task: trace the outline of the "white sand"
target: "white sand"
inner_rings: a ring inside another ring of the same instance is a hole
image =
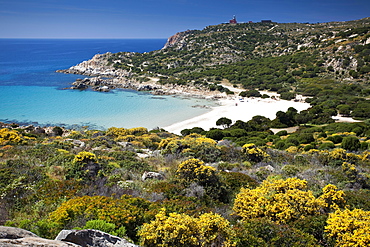
[[[260,115],[271,119],[271,120],[276,118],[276,112],[281,111],[286,112],[289,107],[292,107],[299,111],[306,110],[311,106],[307,103],[282,100],[274,100],[270,98],[266,99],[258,98],[245,98],[243,103],[236,99],[220,100],[221,106],[214,107],[211,111],[199,116],[165,127],[163,129],[176,134],[180,134],[181,130],[186,129],[190,129],[194,127],[200,127],[206,130],[208,130],[213,127],[222,127],[220,126],[216,126],[216,122],[219,118],[224,117],[231,119],[233,123],[238,120],[241,120],[245,122],[250,120],[253,116]]]
[[[345,122],[350,123],[361,122],[363,121],[352,119],[354,118],[348,117],[343,117],[339,115],[331,117],[337,122]]]

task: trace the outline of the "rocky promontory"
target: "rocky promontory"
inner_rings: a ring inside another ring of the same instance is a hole
[[[211,91],[208,87],[196,86],[189,84],[185,85],[169,84],[159,84],[159,77],[150,77],[134,75],[133,73],[124,69],[116,68],[113,66],[116,61],[109,63],[112,53],[108,53],[95,55],[92,59],[88,60],[64,70],[58,70],[55,72],[63,73],[84,75],[89,77],[77,79],[76,81],[72,83],[72,86],[64,89],[70,89],[85,90],[89,88],[95,91],[108,92],[113,89],[121,88],[122,89],[132,89],[138,91],[148,91],[155,95],[172,95],[176,94],[202,98],[222,98],[226,97],[226,93],[221,93],[217,91]]]
[[[108,65],[107,61],[112,54],[113,53],[107,52],[109,53],[101,54],[97,54],[95,55],[89,60],[81,62],[81,63],[64,70],[57,70],[56,72],[71,74],[78,74],[90,76],[94,76],[109,77],[109,78],[116,77],[123,77],[121,76],[127,77],[131,76],[131,73],[124,70],[118,70],[113,67],[114,66]]]

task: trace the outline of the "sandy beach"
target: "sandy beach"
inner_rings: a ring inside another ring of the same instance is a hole
[[[239,98],[220,99],[220,106],[213,107],[211,111],[199,116],[164,127],[163,128],[168,131],[176,134],[180,134],[181,130],[196,127],[200,127],[206,130],[215,127],[221,127],[216,125],[216,122],[219,118],[224,117],[231,119],[234,124],[237,120],[248,121],[254,116],[259,115],[272,119],[276,118],[276,112],[281,111],[287,111],[288,107],[293,107],[299,111],[305,110],[309,108],[310,104],[302,102],[289,101],[277,99],[277,100],[269,98],[268,99],[256,98],[245,98],[242,102]]]

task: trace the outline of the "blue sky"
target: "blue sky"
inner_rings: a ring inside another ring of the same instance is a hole
[[[177,32],[189,29],[202,29],[207,26],[227,22],[235,14],[239,22],[258,21],[266,19],[282,23],[289,22],[308,22],[312,23],[321,22],[355,20],[370,16],[370,0],[233,0],[109,0],[0,0],[0,38],[167,38]]]

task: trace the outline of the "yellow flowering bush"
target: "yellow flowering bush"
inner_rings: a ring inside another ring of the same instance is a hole
[[[113,223],[117,223],[121,225],[130,222],[133,218],[128,210],[124,209],[126,205],[119,200],[108,197],[100,196],[85,196],[72,199],[65,202],[58,208],[50,214],[50,219],[54,222],[62,225],[66,225],[67,223],[77,219],[80,216],[88,218],[98,219]]]
[[[285,180],[268,178],[258,187],[254,189],[248,189],[242,188],[240,192],[236,197],[233,208],[234,212],[245,220],[247,219],[265,217],[279,223],[287,223],[304,217],[310,215],[315,215],[320,214],[321,208],[325,205],[323,200],[315,198],[312,191],[307,191],[307,181],[294,178],[289,178]]]
[[[345,197],[344,191],[338,189],[335,185],[329,184],[322,189],[323,193],[319,198],[323,200],[324,202],[324,208],[327,210],[337,210],[338,208],[342,208],[344,207],[346,202]]]
[[[195,139],[195,144],[197,145],[208,144],[212,145],[216,145],[217,143],[216,141],[210,138],[203,137],[199,137]],[[185,139],[187,139],[186,137]]]
[[[189,147],[190,149],[194,151],[198,151],[204,148],[209,147],[216,148],[217,142],[214,140],[213,139],[204,137],[198,134],[193,134],[186,136],[182,141],[182,145]]]
[[[123,226],[128,230],[127,234],[131,237],[135,237],[136,233],[136,228],[143,223],[144,210],[148,209],[150,203],[143,199],[137,198],[133,198],[130,196],[124,196],[119,199],[103,196],[83,196],[68,200],[65,202],[49,215],[49,220],[63,227],[77,227],[75,226],[83,227],[77,224],[86,220],[102,220],[106,222],[115,224],[117,228]],[[135,205],[140,205],[140,208]]]
[[[176,172],[176,176],[179,182],[183,185],[187,187],[189,192],[193,190],[191,185],[196,184],[200,186],[204,189],[205,194],[200,196],[206,196],[218,200],[222,202],[226,202],[229,200],[228,193],[224,185],[220,180],[215,168],[211,166],[205,165],[202,160],[192,158],[194,159],[189,159],[179,164],[178,168]]]
[[[370,159],[370,151],[365,151],[361,154],[363,155],[360,155],[360,159],[361,161],[365,161]]]
[[[159,144],[161,141],[161,139],[157,134],[153,133],[149,133],[147,129],[142,127],[128,129],[112,127],[108,129],[107,134],[109,136],[113,136],[115,141],[119,141],[130,142],[135,146],[139,148],[157,148]]]
[[[124,136],[129,134],[129,132],[126,128],[122,128],[112,127],[107,130],[106,135],[115,137]]]
[[[358,171],[355,165],[347,162],[343,162],[342,165],[342,170],[350,181],[354,182],[356,180],[358,173]]]
[[[142,127],[133,128],[129,129],[123,128],[112,127],[108,129],[106,134],[114,137],[117,139],[119,139],[123,136],[130,135],[138,135],[148,134],[148,130],[146,128]]]
[[[178,247],[182,246],[191,247],[222,246],[234,246],[230,240],[230,223],[220,215],[212,213],[206,213],[201,215],[197,218],[185,214],[171,213],[167,217],[165,210],[163,209],[155,216],[155,220],[144,224],[139,231],[141,245],[148,247]]]
[[[343,210],[337,210],[329,215],[327,222],[327,226],[325,227],[325,231],[328,235],[330,237],[336,240],[336,246],[345,247],[363,247],[370,246],[370,211],[366,211],[359,209],[349,210],[348,208]]]
[[[96,160],[96,155],[92,153],[84,151],[80,152],[76,155],[75,156],[73,162],[76,163],[82,163],[95,162]]]
[[[215,168],[210,166],[204,165],[204,162],[198,159],[189,159],[179,164],[178,168],[176,172],[176,176],[181,179],[183,179],[187,182],[195,182],[206,183],[214,178],[215,176],[216,169]]]
[[[255,144],[251,143],[246,143],[242,148],[242,152],[246,154],[249,159],[250,160],[256,162],[260,162],[264,159],[269,157],[269,155],[264,151],[256,146]]]
[[[24,141],[21,134],[14,130],[10,130],[6,128],[2,128],[4,129],[0,129],[0,146],[4,146],[10,144],[18,144],[24,142]]]
[[[301,153],[304,154],[313,155],[317,156],[322,163],[336,166],[340,166],[343,162],[344,161],[350,162],[365,161],[368,157],[366,151],[361,154],[356,154],[348,152],[345,149],[341,148],[336,148],[330,151],[326,150],[324,150],[310,149],[309,151],[305,151]]]
[[[299,149],[299,148],[295,146],[292,146],[288,147],[285,151],[289,153],[294,153],[292,154],[298,153]]]
[[[129,133],[133,135],[139,135],[148,134],[148,129],[143,127],[138,127],[134,128],[128,129]]]
[[[332,159],[340,159],[345,160],[346,158],[346,150],[342,148],[337,148],[328,153]]]
[[[159,144],[158,147],[158,149],[166,149],[167,145],[171,142],[177,139],[178,138],[164,138],[166,139],[162,139]]]
[[[185,156],[196,157],[208,161],[212,162],[216,160],[221,156],[221,152],[217,145],[217,142],[212,139],[203,136],[198,134],[191,134],[181,139],[177,138],[169,138],[162,140],[159,144],[158,148],[161,149],[163,154],[182,154]]]
[[[359,154],[351,153],[347,153],[346,155],[347,161],[358,161],[363,159],[363,155]]]

